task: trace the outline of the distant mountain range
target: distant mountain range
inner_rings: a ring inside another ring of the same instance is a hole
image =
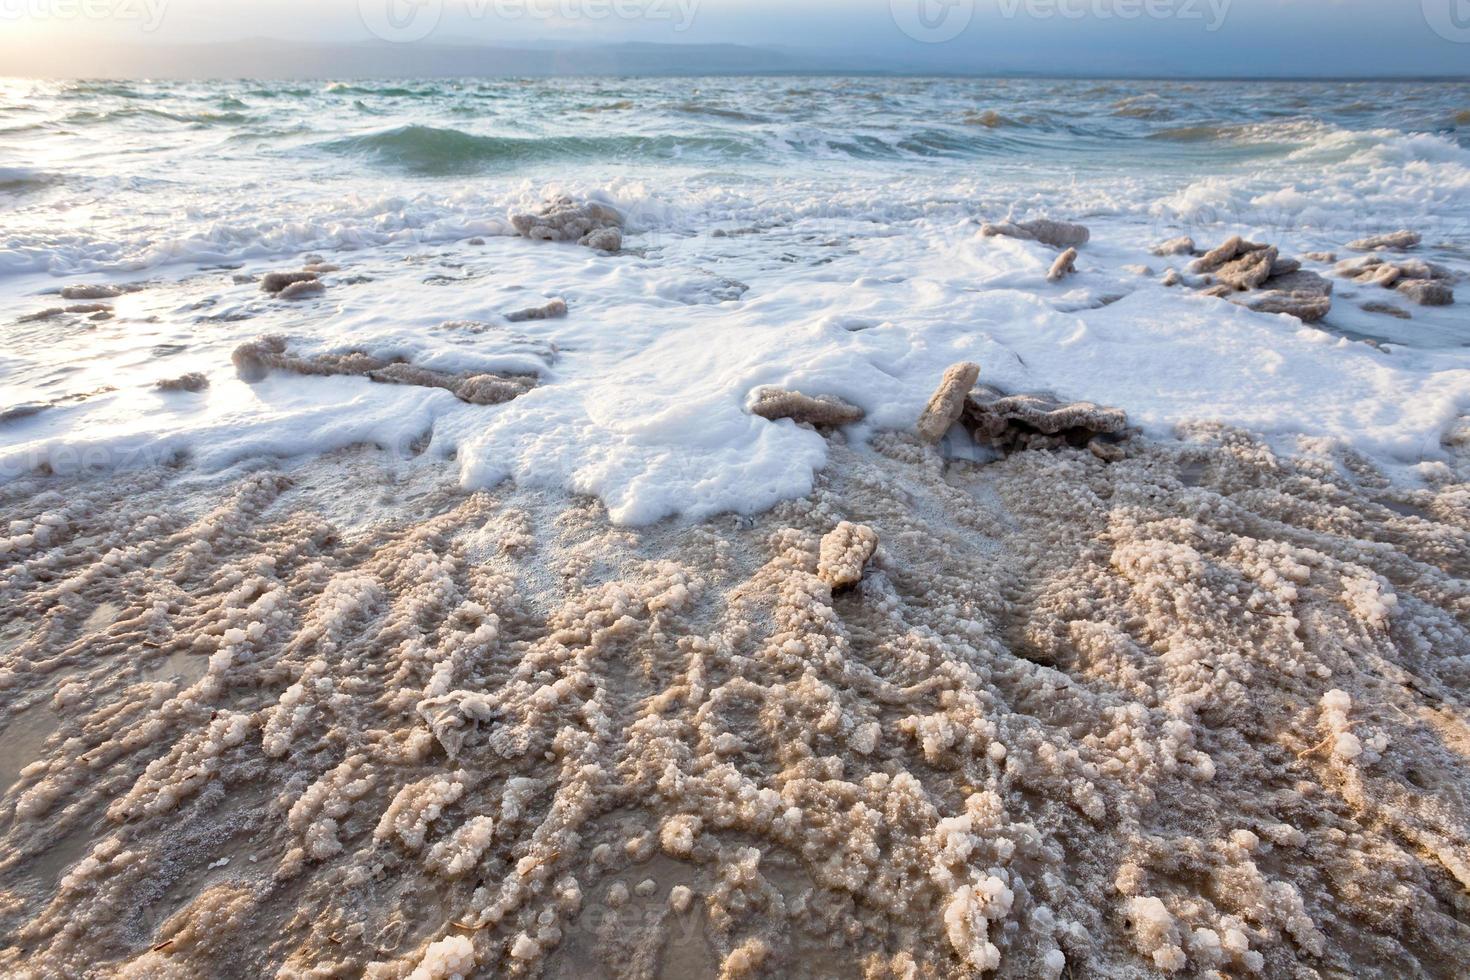
[[[628,43],[600,45],[530,45],[518,47],[384,43],[320,44],[254,39],[228,43],[180,44],[113,44],[59,51],[50,46],[8,45],[0,38],[0,75],[31,77],[182,78],[258,78],[281,79],[379,77],[424,78],[490,76],[533,77],[556,76],[753,74],[871,70],[871,60],[828,58],[733,44],[674,44]]]
[[[735,44],[666,44],[639,42],[584,44],[549,41],[510,46],[418,43],[305,43],[258,38],[224,43],[104,43],[80,41],[60,46],[8,41],[0,34],[0,77],[82,78],[223,79],[239,78],[286,79],[608,76],[681,76],[791,74],[919,74],[1006,77],[1169,78],[1264,77],[1253,73],[1233,77],[1180,69],[1176,58],[1134,59],[1128,71],[1107,67],[1108,61],[1080,61],[1072,65],[1060,58],[1041,71],[1026,56],[1002,51],[951,55],[948,61],[923,61],[842,51],[809,51]],[[1333,76],[1305,71],[1293,78],[1370,77],[1366,76]]]

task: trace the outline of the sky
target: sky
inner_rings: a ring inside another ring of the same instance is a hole
[[[783,49],[814,65],[868,66],[880,70],[1065,74],[1280,76],[1470,75],[1470,0],[0,0],[0,75],[6,74],[7,48],[13,64],[31,65],[44,56],[69,64],[125,46],[150,45],[164,64],[170,45],[268,38],[317,45],[371,42],[400,45],[485,44],[516,46],[649,42],[673,44],[731,43]]]

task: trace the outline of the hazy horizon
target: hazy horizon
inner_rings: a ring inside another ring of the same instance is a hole
[[[554,74],[684,73],[685,68],[706,68],[716,73],[785,71],[1148,77],[1463,77],[1470,72],[1470,0],[1334,0],[973,0],[801,0],[786,4],[729,0],[323,0],[310,6],[267,0],[247,5],[216,0],[0,0],[0,75],[214,77],[259,73],[327,77],[362,68],[369,41],[382,74],[409,74],[443,48],[574,52],[593,45],[614,52],[588,66],[571,57],[499,65],[493,57],[466,65],[472,75],[535,71]],[[745,52],[710,66],[680,64],[710,45],[738,45]],[[632,42],[660,45],[660,55],[624,64],[614,49]]]

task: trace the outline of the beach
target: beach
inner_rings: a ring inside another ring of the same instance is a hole
[[[760,78],[431,83],[4,83],[0,122],[30,162],[0,158],[0,381],[0,974],[19,977],[1158,977],[1455,977],[1470,941],[1470,372],[1465,297],[1470,88],[1462,84],[1255,83],[1247,110],[1217,83]],[[73,136],[90,125],[118,157],[104,164]]]

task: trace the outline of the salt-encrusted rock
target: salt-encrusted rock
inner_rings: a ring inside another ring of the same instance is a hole
[[[315,278],[291,283],[279,291],[277,295],[282,299],[293,300],[324,293],[325,285]]]
[[[1278,256],[1272,264],[1270,274],[1273,277],[1288,275],[1296,272],[1302,269],[1302,262],[1296,258]]]
[[[1262,291],[1236,294],[1228,297],[1232,301],[1259,312],[1294,315],[1305,322],[1317,322],[1324,318],[1331,310],[1333,286],[1331,282],[1318,274],[1308,271],[1300,270],[1281,276],[1274,276],[1265,281]]]
[[[469,377],[455,384],[450,390],[461,400],[472,404],[485,405],[496,405],[511,401],[535,387],[535,379],[527,376],[504,376],[489,374],[482,374]]]
[[[261,280],[261,290],[271,294],[279,294],[292,285],[317,280],[318,274],[314,272],[304,271],[290,272],[278,271],[265,274]]]
[[[1360,308],[1367,312],[1391,316],[1401,319],[1412,319],[1412,314],[1402,308],[1389,303],[1378,301],[1373,301],[1362,304]]]
[[[574,242],[596,249],[614,251],[621,249],[623,217],[616,209],[597,202],[577,202],[566,196],[560,196],[549,201],[537,212],[512,214],[511,222],[517,233],[529,239],[559,242]]]
[[[1190,271],[1196,273],[1207,273],[1214,272],[1233,260],[1249,253],[1267,249],[1267,245],[1249,242],[1237,235],[1231,237],[1219,246],[1192,262],[1189,267]]]
[[[1258,312],[1273,314],[1288,314],[1308,323],[1318,322],[1327,316],[1332,306],[1331,298],[1320,294],[1300,293],[1278,290],[1268,290],[1231,297],[1231,301]]]
[[[1315,262],[1325,264],[1331,264],[1336,262],[1338,257],[1335,253],[1318,251],[1304,253],[1302,258]]]
[[[1178,285],[1182,282],[1182,278],[1179,272],[1174,269],[1168,269],[1161,278],[1162,285],[1166,287],[1173,287]]]
[[[821,539],[817,575],[834,590],[851,586],[860,581],[867,563],[875,552],[879,541],[877,533],[867,526],[844,521]]]
[[[288,353],[286,339],[278,335],[269,335],[241,345],[231,355],[241,379],[251,382],[260,381],[269,370],[280,370],[307,376],[362,375],[373,382],[444,388],[466,402],[484,405],[502,404],[534,388],[538,380],[534,375],[498,374],[455,375],[417,366],[401,361],[385,359],[360,351],[304,357]]]
[[[1401,279],[1418,279],[1442,282],[1453,282],[1454,273],[1446,267],[1419,259],[1404,258],[1387,260],[1375,255],[1346,260],[1337,264],[1333,270],[1334,274],[1364,284],[1376,285],[1386,288],[1394,288]]]
[[[1009,395],[992,386],[982,386],[969,393],[964,405],[963,420],[976,442],[1006,452],[1028,449],[1054,448],[1066,445],[1091,448],[1095,455],[1106,459],[1114,454],[1104,446],[1122,437],[1127,431],[1127,415],[1121,409],[1102,407],[1090,402],[1065,403],[1048,394],[1027,394]],[[1094,440],[1099,440],[1096,448],[1090,447]]]
[[[1196,248],[1194,240],[1188,236],[1182,236],[1158,244],[1152,250],[1152,254],[1159,256],[1184,255],[1194,254]]]
[[[1454,291],[1447,285],[1440,281],[1428,279],[1407,279],[1397,283],[1396,287],[1397,291],[1419,305],[1424,306],[1447,306],[1454,303]]]
[[[1012,237],[1024,240],[1034,240],[1057,248],[1080,247],[1090,241],[1090,230],[1083,225],[1046,219],[1037,219],[1024,222],[987,223],[981,226],[981,235],[988,237]]]
[[[62,298],[70,300],[94,300],[115,298],[133,290],[127,287],[109,284],[78,284],[64,287],[59,291]]]
[[[1078,252],[1075,246],[1067,249],[1059,255],[1051,267],[1047,275],[1047,281],[1056,282],[1076,271],[1075,263],[1078,256]]]
[[[590,232],[579,240],[579,244],[597,250],[614,252],[620,250],[622,245],[622,231],[618,228],[602,228]]]
[[[1403,250],[1415,247],[1422,241],[1422,236],[1418,233],[1406,230],[1368,237],[1354,241],[1348,244],[1348,248],[1357,251]]]
[[[1261,286],[1272,274],[1273,267],[1278,257],[1277,250],[1274,246],[1268,246],[1257,250],[1247,251],[1219,267],[1215,273],[1218,281],[1239,290],[1250,290]]]
[[[175,391],[198,392],[208,387],[209,383],[208,377],[199,372],[190,372],[179,377],[170,379],[162,379],[156,383],[156,387],[163,391]]]
[[[966,397],[978,380],[980,367],[972,362],[960,362],[947,369],[916,425],[920,438],[929,443],[938,443],[964,411]]]
[[[521,322],[559,318],[567,316],[567,306],[564,300],[560,298],[553,298],[544,305],[517,310],[504,315],[509,322]]]
[[[758,390],[750,409],[752,414],[771,420],[790,419],[800,424],[807,424],[817,428],[835,428],[861,421],[865,415],[864,410],[832,395],[809,396],[800,392],[771,387],[766,387]]]

